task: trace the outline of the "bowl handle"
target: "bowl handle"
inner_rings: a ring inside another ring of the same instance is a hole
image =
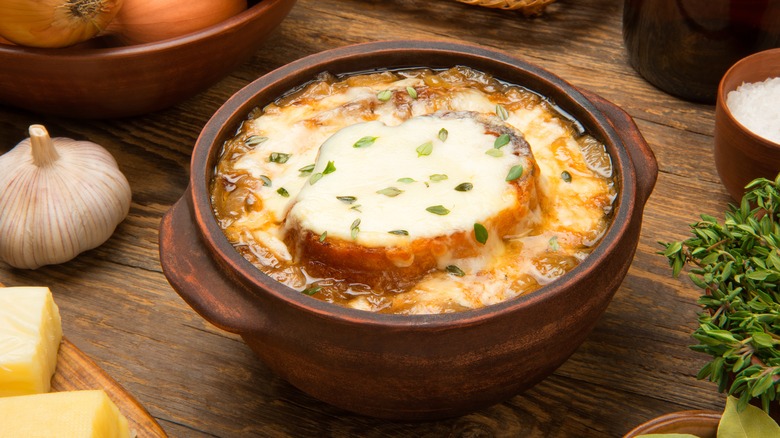
[[[232,275],[220,266],[212,257],[203,242],[192,216],[190,202],[191,196],[189,186],[184,195],[163,215],[159,232],[159,244],[160,260],[164,274],[175,291],[202,317],[219,328],[230,332],[242,334],[258,331],[266,320],[260,309],[250,298],[251,293],[237,281],[231,281]]]
[[[636,124],[629,114],[618,106],[607,100],[591,92],[583,91],[586,96],[606,117],[621,139],[631,160],[637,176],[637,183],[640,205],[644,205],[652,192],[656,182],[658,173],[658,165],[654,154],[639,130]]]

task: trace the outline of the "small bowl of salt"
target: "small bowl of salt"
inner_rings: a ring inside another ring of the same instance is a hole
[[[753,54],[735,63],[725,74],[720,82],[716,102],[714,152],[716,167],[722,182],[734,200],[740,200],[745,192],[745,185],[754,179],[761,177],[774,179],[780,171],[780,47]]]

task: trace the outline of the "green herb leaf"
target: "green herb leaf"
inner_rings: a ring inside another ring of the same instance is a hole
[[[319,238],[319,242],[321,243],[325,241],[327,237],[327,231],[323,231]]]
[[[402,193],[403,193],[403,190],[401,190],[395,187],[388,187],[377,191],[375,192],[389,197],[393,197],[397,196]]]
[[[359,204],[357,204],[350,207],[350,209],[359,212],[363,212],[359,209],[363,206]]]
[[[458,277],[462,277],[465,276],[465,272],[457,266],[455,265],[449,265],[446,267],[446,271],[451,274]]]
[[[493,148],[489,149],[485,152],[486,154],[494,157],[499,158],[503,156],[503,151],[502,151],[499,149],[498,149]]]
[[[340,201],[345,203],[348,204],[352,204],[358,199],[354,196],[337,196],[336,198]]]
[[[412,178],[404,177],[406,178],[400,178],[396,181],[398,182],[405,183],[412,183],[416,181]]]
[[[434,205],[436,206],[431,206],[426,208],[426,211],[438,215],[446,215],[450,213],[450,210],[449,210],[441,205]]]
[[[332,173],[336,171],[336,169],[335,165],[333,161],[328,161],[328,162],[325,168],[322,173],[324,175],[326,175]]]
[[[456,186],[455,189],[456,191],[465,192],[469,191],[473,189],[473,184],[469,182],[465,182]]]
[[[510,138],[511,139],[509,134],[501,134],[495,139],[494,143],[494,147],[495,149],[499,149],[506,145],[510,142]]]
[[[370,146],[375,143],[375,141],[379,138],[375,136],[365,136],[360,139],[353,144],[353,148],[361,148]]]
[[[416,148],[416,152],[418,153],[418,157],[425,156],[427,156],[431,154],[433,149],[433,144],[431,141],[427,141]]]
[[[407,86],[406,89],[407,92],[412,99],[416,99],[418,98],[418,94],[414,87],[410,87],[412,86]]]
[[[449,179],[447,178],[449,177],[445,174],[433,174],[429,176],[429,179],[434,182],[438,182]]]
[[[391,90],[384,90],[377,93],[377,99],[383,102],[390,100],[393,94]]]
[[[260,144],[263,143],[269,139],[268,137],[257,135],[252,135],[245,140],[245,145],[250,146],[255,146]]]
[[[302,291],[303,294],[311,296],[315,294],[320,291],[323,287],[314,285],[307,288]]]
[[[488,232],[484,225],[483,225],[479,223],[475,223],[474,225],[475,239],[480,243],[484,245],[487,242],[488,238]]]
[[[276,152],[272,152],[268,158],[269,162],[279,163],[282,164],[287,162],[291,156],[291,154]]]
[[[278,194],[286,198],[290,196],[289,192],[284,188],[282,187],[277,190],[277,192]]]
[[[548,243],[552,251],[556,251],[556,252],[560,250],[560,246],[558,242],[558,236],[554,236],[549,239]]]
[[[512,181],[516,180],[522,176],[523,172],[523,166],[521,165],[516,165],[511,168],[506,177],[506,181]]]
[[[406,230],[393,230],[388,232],[390,234],[397,235],[408,236],[409,234],[410,233]]]
[[[352,240],[356,239],[360,229],[359,228],[360,222],[361,224],[361,220],[362,219],[358,218],[353,221],[353,222],[350,227],[351,234]]]
[[[260,175],[259,178],[262,182],[264,186],[270,187],[272,186],[272,182],[270,178],[268,176],[264,175]]]
[[[502,105],[498,104],[497,104],[495,108],[495,112],[498,117],[502,120],[505,121],[508,119],[509,115],[507,111]]]
[[[309,174],[314,171],[315,165],[316,164],[311,164],[298,169],[298,171],[302,174]]]
[[[443,142],[447,140],[448,136],[448,130],[442,127],[438,133],[438,136],[439,140]]]
[[[569,172],[564,170],[561,174],[561,177],[564,182],[569,183],[572,181],[572,177],[570,173]]]
[[[311,175],[311,176],[309,179],[309,184],[312,185],[313,185],[323,177],[323,174],[319,172]]]

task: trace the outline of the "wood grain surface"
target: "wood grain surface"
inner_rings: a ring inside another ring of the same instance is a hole
[[[526,19],[520,13],[477,7],[450,0],[299,0],[292,12],[254,57],[212,88],[172,108],[141,117],[103,121],[77,120],[41,115],[8,107],[0,107],[0,153],[8,150],[25,137],[28,124],[43,123],[53,135],[94,141],[105,146],[116,158],[133,188],[131,213],[107,243],[64,264],[27,271],[0,265],[0,281],[9,285],[47,285],[53,290],[69,338],[148,409],[171,437],[331,436],[336,437],[480,437],[503,436],[544,437],[619,437],[646,420],[674,411],[697,409],[721,410],[725,400],[713,384],[694,377],[707,358],[688,349],[696,322],[698,292],[687,279],[673,279],[656,242],[686,238],[689,225],[703,212],[719,217],[730,200],[715,171],[713,157],[714,106],[687,103],[656,90],[629,68],[621,34],[622,0],[556,1],[541,18]],[[202,126],[230,95],[270,70],[312,53],[353,43],[400,38],[463,41],[503,51],[547,69],[576,86],[602,96],[629,112],[656,154],[661,174],[647,205],[639,247],[629,273],[598,325],[574,355],[551,376],[529,391],[494,406],[461,417],[435,422],[401,423],[356,416],[314,400],[272,374],[238,337],[214,328],[192,311],[171,289],[160,269],[157,240],[160,217],[186,190],[191,150]]]

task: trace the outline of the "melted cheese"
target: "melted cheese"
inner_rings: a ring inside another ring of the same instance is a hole
[[[461,67],[443,71],[419,70],[360,75],[339,79],[324,77],[256,113],[226,147],[213,182],[213,199],[216,215],[231,243],[260,269],[289,286],[325,300],[365,310],[401,313],[440,313],[480,307],[515,297],[553,281],[585,258],[606,231],[615,194],[611,165],[603,145],[588,135],[583,135],[545,99],[518,86],[506,85],[482,73]],[[361,219],[353,242],[368,248],[398,245],[402,238],[386,231],[403,230],[423,236],[446,235],[467,229],[506,205],[504,176],[513,157],[490,161],[483,151],[471,156],[467,144],[482,144],[473,150],[484,149],[489,140],[471,132],[468,121],[451,121],[447,142],[440,142],[436,135],[442,125],[424,117],[442,111],[470,111],[492,116],[505,110],[506,123],[521,132],[533,153],[536,208],[529,208],[515,232],[485,245],[481,253],[474,255],[443,254],[436,267],[413,284],[399,289],[379,290],[342,277],[316,278],[295,262],[295,249],[285,245],[285,235],[293,222],[316,234],[352,242],[355,220]],[[434,154],[445,160],[432,165],[414,152],[426,137],[432,139]],[[475,188],[465,203],[451,187],[472,178]],[[440,204],[452,212],[445,217],[431,218],[425,207]],[[370,148],[352,148],[356,140],[365,136],[380,137]],[[322,173],[331,161],[337,170],[310,184],[312,175]],[[391,186],[404,191],[393,198],[375,192]],[[337,197],[353,196],[363,213],[350,210],[355,205],[339,201]],[[434,182],[429,179],[432,174],[447,174],[448,180]],[[466,275],[460,277],[445,269],[454,265]],[[474,166],[470,171],[460,167],[460,160]],[[387,137],[398,140],[380,149]],[[398,178],[413,178],[415,183],[398,182]],[[454,154],[444,153],[450,145]]]
[[[474,223],[481,223],[515,204],[514,188],[504,179],[511,168],[525,162],[510,152],[497,157],[484,153],[493,148],[497,136],[486,133],[483,125],[470,118],[444,119],[432,115],[409,119],[396,127],[390,127],[379,121],[360,123],[342,129],[322,144],[312,176],[299,192],[287,218],[318,235],[327,231],[328,236],[354,241],[359,244],[371,247],[395,245],[411,236],[415,238],[431,238],[473,228]],[[372,144],[362,147],[353,147],[361,138],[376,138]],[[433,206],[442,206],[448,213],[441,215],[428,211]],[[430,144],[430,154],[419,154],[417,148]],[[459,191],[454,189],[461,184],[471,184],[471,190]],[[351,224],[359,220],[359,230],[353,238]],[[438,134],[443,128],[448,134],[445,141],[439,139]],[[323,175],[329,162],[336,171]],[[395,230],[403,230],[405,235],[391,234]]]

